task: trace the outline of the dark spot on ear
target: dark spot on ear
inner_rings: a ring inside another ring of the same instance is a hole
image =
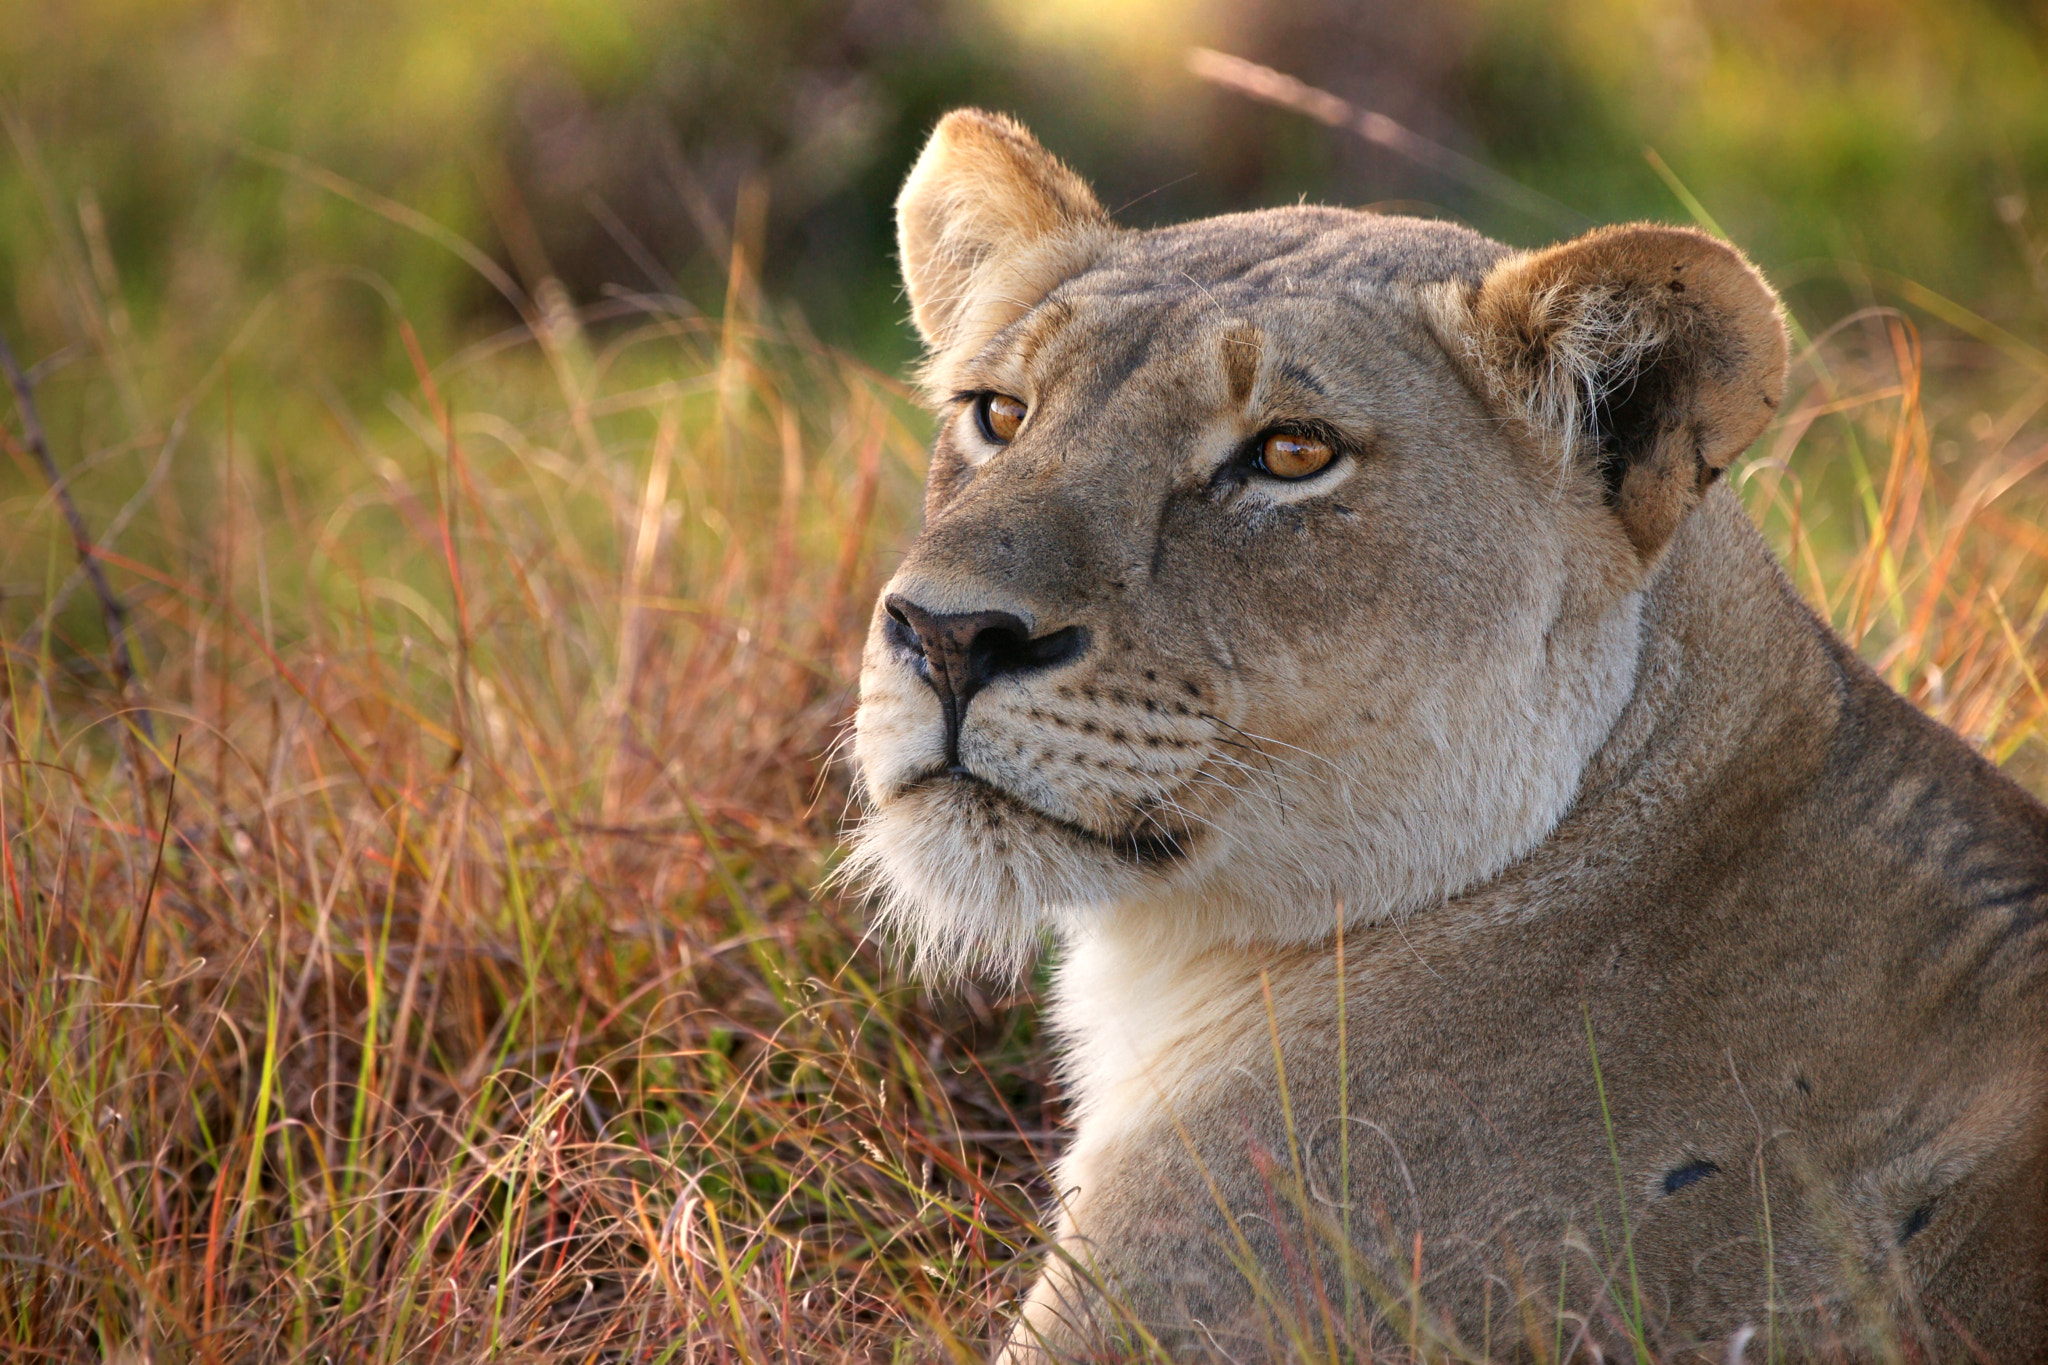
[[[1934,1204],[1932,1200],[1914,1209],[1901,1225],[1898,1241],[1903,1244],[1926,1227],[1930,1223]]]
[[[1686,1187],[1719,1172],[1719,1167],[1709,1160],[1699,1159],[1668,1172],[1663,1179],[1663,1188],[1666,1195],[1672,1195]]]
[[[1198,685],[1192,681],[1184,680],[1183,685],[1189,696],[1200,699],[1201,691]]]
[[[1157,682],[1157,676],[1156,670],[1147,668],[1144,672],[1144,676],[1147,681]]]
[[[1659,437],[1668,422],[1674,396],[1684,391],[1688,380],[1667,347],[1661,347],[1642,357],[1631,372],[1602,375],[1599,380],[1601,395],[1590,417],[1598,450],[1597,462],[1609,506],[1614,504],[1630,467],[1653,454]]]
[[[1668,289],[1674,293],[1681,293],[1685,292],[1685,287],[1683,283],[1674,279],[1668,283]]]
[[[1795,1076],[1794,1084],[1801,1094],[1809,1095],[1813,1093],[1813,1088],[1807,1079],[1802,1076]]]

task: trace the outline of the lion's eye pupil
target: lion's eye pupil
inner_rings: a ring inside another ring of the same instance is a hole
[[[984,435],[993,442],[1006,445],[1015,437],[1024,422],[1028,409],[1024,403],[1010,396],[992,393],[983,395],[980,401],[980,417]]]
[[[1281,433],[1268,436],[1260,446],[1259,465],[1266,473],[1281,479],[1302,479],[1320,471],[1330,463],[1336,453],[1328,442],[1311,436]]]

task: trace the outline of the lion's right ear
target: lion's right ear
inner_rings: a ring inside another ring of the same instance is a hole
[[[1729,245],[1690,229],[1643,224],[1599,229],[1548,250],[1506,256],[1476,285],[1437,285],[1425,298],[1434,329],[1493,401],[1581,477],[1594,478],[1644,562],[1655,557],[1711,484],[1766,426],[1784,394],[1788,344],[1776,297],[1754,268]]]
[[[1014,120],[974,108],[949,112],[938,125],[896,200],[899,250],[915,324],[935,357],[974,349],[1042,299],[1063,280],[1084,270],[1113,232],[1088,184],[1047,152]]]

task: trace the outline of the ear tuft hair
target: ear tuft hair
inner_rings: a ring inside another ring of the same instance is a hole
[[[1514,417],[1568,468],[1591,469],[1643,558],[1655,556],[1705,490],[1766,425],[1782,398],[1787,351],[1776,297],[1753,268],[1731,247],[1697,231],[1649,225],[1604,228],[1557,247],[1503,259],[1476,289],[1432,299],[1434,321],[1495,403]]]

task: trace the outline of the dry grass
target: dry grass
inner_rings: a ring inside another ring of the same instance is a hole
[[[895,384],[765,321],[739,270],[724,317],[648,298],[577,316],[557,299],[508,335],[453,357],[424,357],[397,311],[383,325],[418,361],[413,385],[360,412],[294,362],[290,304],[268,311],[195,389],[134,413],[132,434],[58,455],[108,490],[86,508],[135,621],[143,677],[119,695],[53,499],[23,481],[3,510],[4,767],[0,767],[0,1342],[18,1359],[249,1360],[969,1358],[980,1354],[1030,1270],[1031,1210],[1058,1107],[1028,1001],[920,995],[864,940],[859,908],[817,891],[834,858],[846,790],[826,755],[846,717],[868,603],[914,520],[923,428]],[[1802,359],[1786,414],[1739,482],[1807,592],[1904,691],[2035,785],[2046,779],[2048,358],[1998,334],[1987,345],[1946,324],[1933,360],[1904,315],[1876,310],[1840,324]],[[110,325],[92,357],[45,381],[104,399],[151,360]],[[176,432],[176,479],[146,478]]]
[[[2042,678],[2048,659],[2048,480],[2048,356],[1951,303],[1908,285],[1904,293],[1936,307],[1954,326],[1940,326],[1939,353],[1930,360],[1921,330],[1905,311],[1875,305],[1836,323],[1801,350],[1786,411],[1739,473],[1738,485],[1806,598],[1905,696],[1959,732],[2037,793],[2048,791],[2048,701]]]

